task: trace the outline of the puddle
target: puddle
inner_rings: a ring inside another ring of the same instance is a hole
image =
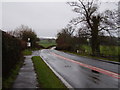
[[[92,76],[93,79],[98,80],[99,80],[99,78]]]
[[[93,73],[100,74],[98,71],[92,70],[91,70]]]
[[[91,81],[96,84],[99,84],[100,82],[100,73],[99,72],[94,70],[90,70],[91,72],[91,74],[89,76],[90,81]]]

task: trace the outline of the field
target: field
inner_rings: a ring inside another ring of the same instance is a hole
[[[100,53],[102,56],[101,57],[97,57],[97,58],[101,58],[114,61],[119,61],[118,55],[120,55],[120,46],[110,46],[100,45]],[[79,45],[80,51],[81,53],[78,54],[85,56],[90,56],[92,53],[91,47],[88,45],[81,45],[80,47]],[[57,45],[56,44],[55,40],[52,40],[44,39],[40,41],[39,44],[46,48],[53,45]],[[75,53],[74,51],[73,53]]]
[[[42,39],[44,40],[40,40],[39,44],[46,48],[51,46],[56,45],[56,44],[55,40],[51,39],[53,40],[46,39]]]
[[[120,51],[119,53],[120,49],[120,46],[105,46],[101,45],[100,48],[100,54],[104,56],[104,57],[108,57],[108,59],[110,59],[114,61],[118,61],[119,59],[118,60],[118,55],[120,55]],[[92,51],[90,46],[86,45],[84,45],[80,46],[81,49],[85,51],[86,52],[83,52],[84,55],[91,54],[92,54]]]
[[[100,49],[101,54],[106,55],[114,56],[118,56],[118,51],[120,50],[120,46],[105,46],[102,45],[101,44]],[[79,48],[81,48],[87,52],[87,53],[91,54],[92,52],[91,47],[87,45],[83,45]]]
[[[118,51],[120,50],[120,46],[100,46],[101,53],[105,55],[118,56],[120,53]]]

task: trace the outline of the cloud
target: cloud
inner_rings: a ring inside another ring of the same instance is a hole
[[[71,19],[78,16],[78,14],[74,12],[72,12],[72,7],[71,7],[64,2],[3,2],[1,8],[1,2],[0,5],[0,10],[2,7],[2,16],[0,14],[0,18],[2,17],[2,23],[0,23],[0,26],[2,26],[2,30],[8,31],[10,30],[14,30],[14,29],[22,24],[26,25],[32,28],[36,32],[39,37],[55,37],[57,33],[57,31],[61,30],[62,28],[66,26]],[[106,8],[110,9],[115,8],[117,7],[112,3],[108,3],[106,4],[102,4],[100,8],[101,11],[105,9]]]
[[[55,36],[55,35],[57,32],[57,30],[62,28],[66,26],[66,25],[72,18],[76,16],[77,15],[73,12],[72,12],[70,7],[64,2],[65,3],[61,2],[60,3],[56,2],[38,2],[40,3],[34,2],[4,2],[3,5],[3,18],[3,25],[2,29],[7,30],[7,31],[10,30],[14,29],[22,24],[27,25],[32,28],[39,34],[38,36]]]

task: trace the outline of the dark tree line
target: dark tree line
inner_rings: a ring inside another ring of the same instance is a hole
[[[13,70],[15,70],[18,64],[22,63],[24,59],[22,52],[23,50],[27,48],[28,37],[29,39],[30,37],[31,47],[32,48],[42,48],[35,42],[39,40],[39,39],[36,34],[32,29],[27,26],[21,25],[21,26],[15,29],[14,31],[6,32],[1,31],[2,33],[2,38],[1,36],[2,40],[2,77],[3,75],[2,79],[3,83],[2,87],[4,88],[8,88],[10,86],[5,85],[7,84],[6,80],[7,81],[7,80],[9,77],[10,76],[14,73]],[[11,84],[13,83],[9,82],[8,83],[12,83]]]
[[[111,31],[117,32],[119,27],[118,22],[118,11],[113,11],[107,10],[102,13],[99,13],[98,10],[98,5],[99,3],[95,0],[89,0],[86,2],[83,0],[78,0],[78,2],[68,2],[68,3],[72,8],[73,6],[73,11],[79,14],[79,16],[80,17],[74,18],[70,21],[69,26],[71,26],[71,28],[67,28],[69,29],[65,31],[71,32],[72,31],[70,30],[75,30],[73,26],[75,26],[79,25],[78,34],[77,38],[79,37],[80,40],[84,40],[82,41],[81,42],[81,43],[85,43],[89,38],[91,47],[92,51],[92,54],[95,55],[99,55],[100,53],[100,42],[101,36],[106,35],[103,33],[107,32],[111,37],[112,35]],[[57,42],[61,41],[63,41],[59,38],[63,36],[60,36],[58,33],[58,37]],[[74,31],[71,33],[73,34]],[[71,37],[73,38],[72,34]],[[62,30],[61,33],[63,33]],[[59,42],[58,45],[60,45]],[[72,44],[74,45],[73,42]],[[66,41],[65,43],[67,43]]]
[[[22,48],[23,48],[21,43],[22,41],[18,39],[13,36],[10,35],[5,32],[2,32],[2,68],[3,82],[4,80],[5,79],[10,75],[11,71],[15,66],[16,64],[22,60],[23,56],[21,52],[22,52]]]
[[[40,40],[37,36],[37,35],[32,29],[32,28],[27,27],[29,26],[22,25],[21,26],[17,28],[13,31],[9,31],[8,33],[13,36],[14,36],[19,39],[20,39],[25,42],[27,43],[28,42],[28,38],[30,38],[30,40],[29,40],[31,43],[31,48],[36,48],[34,47],[38,46],[36,42]]]
[[[72,48],[74,45],[72,44],[74,44],[73,40],[74,42],[72,35],[73,32],[69,31],[70,30],[66,28],[64,29],[60,32],[57,34],[57,38],[58,37],[56,41],[57,45],[57,49],[61,49],[62,51],[62,49],[67,50],[72,50]]]

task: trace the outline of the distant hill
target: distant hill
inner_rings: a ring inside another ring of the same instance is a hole
[[[40,40],[39,44],[44,47],[46,48],[52,46],[56,45],[56,39],[54,38],[40,38]]]
[[[54,37],[40,37],[41,40],[50,39],[57,39]]]

